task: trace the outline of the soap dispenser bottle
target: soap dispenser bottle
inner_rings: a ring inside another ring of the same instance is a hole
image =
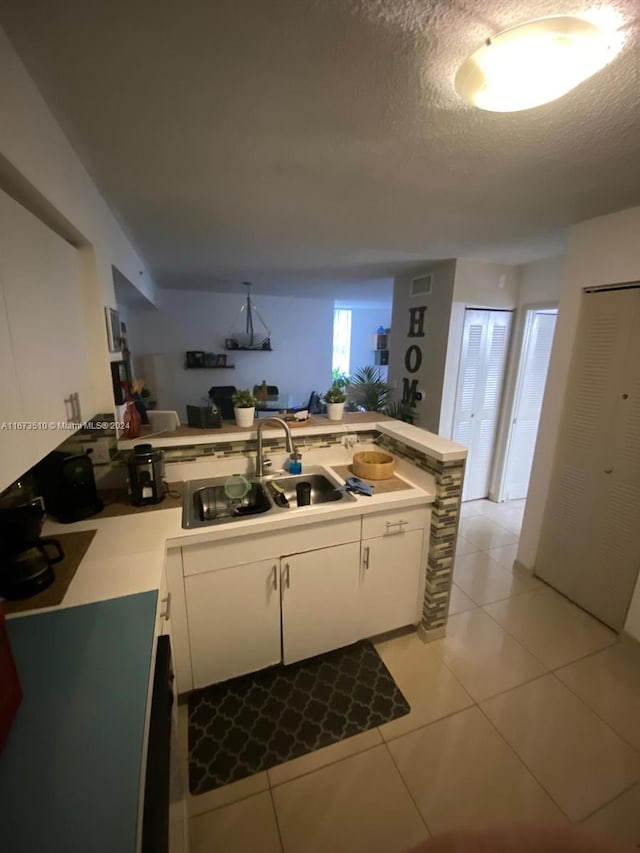
[[[302,454],[296,451],[295,451],[289,455],[289,473],[293,475],[297,475],[302,473],[302,466],[301,462]]]

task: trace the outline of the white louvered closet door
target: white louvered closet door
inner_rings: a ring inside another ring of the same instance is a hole
[[[524,356],[519,373],[514,410],[514,417],[509,438],[508,461],[505,479],[505,499],[510,500],[526,498],[527,494],[539,421],[556,321],[556,312],[534,311],[525,343]]]
[[[623,626],[640,566],[640,288],[585,294],[569,381],[569,385],[536,563],[536,573],[573,601],[614,629],[619,631]]]
[[[468,452],[462,500],[472,500],[487,497],[501,399],[512,312],[474,309],[466,309],[462,349],[454,416],[453,439],[468,447]]]

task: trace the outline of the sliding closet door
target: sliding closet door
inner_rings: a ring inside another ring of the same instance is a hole
[[[462,500],[482,499],[488,495],[490,475],[501,400],[512,312],[474,309],[466,309],[462,349],[454,416],[453,439],[468,448],[468,452]]]
[[[584,294],[582,308],[553,472],[536,565],[536,573],[569,598],[616,630],[622,628],[640,566],[640,288]]]

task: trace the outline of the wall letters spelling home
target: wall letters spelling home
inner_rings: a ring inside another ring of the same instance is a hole
[[[412,338],[425,337],[424,325],[427,306],[409,308],[409,328],[407,337]],[[422,362],[422,353],[420,347],[416,344],[411,344],[405,352],[404,363],[406,371],[411,374],[415,374],[420,369]],[[419,379],[403,377],[403,388],[402,403],[416,408],[416,395]]]

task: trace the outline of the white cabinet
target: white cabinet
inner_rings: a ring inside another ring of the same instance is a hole
[[[423,534],[422,530],[412,530],[362,541],[361,582],[361,636],[373,636],[400,627],[417,623],[419,619],[419,596]]]
[[[280,600],[279,567],[277,561],[266,560],[185,577],[185,592],[194,688],[201,687],[281,662],[280,638]]]
[[[281,558],[283,661],[287,664],[347,645],[360,638],[358,619],[359,609],[359,542],[346,544]]]
[[[272,532],[218,542],[201,543],[171,552],[167,566],[171,608],[172,635],[180,693],[280,663],[288,664],[351,644],[360,639],[417,622],[424,581],[423,532],[429,529],[430,509],[424,506],[316,523],[293,530]],[[368,567],[361,562],[366,555]]]
[[[80,407],[90,387],[87,359],[87,343],[77,251],[11,198],[0,191],[0,283],[2,287],[4,318],[0,318],[0,329],[3,339],[1,356],[10,342],[19,398],[14,389],[0,398],[0,422],[14,419],[19,409],[20,420],[42,422],[63,422],[79,419],[78,406],[72,400],[77,393]],[[70,433],[64,430],[38,429],[22,432],[17,440],[26,468],[62,442]],[[0,489],[14,478],[3,467],[0,471]],[[0,458],[6,456],[6,436],[0,434],[3,449]],[[3,368],[3,386],[7,381],[7,369]],[[9,335],[4,335],[4,326],[8,328]],[[94,412],[81,412],[88,417]]]
[[[24,472],[29,467],[27,463],[27,447],[21,434],[6,428],[6,423],[21,421],[23,408],[21,395],[13,353],[2,284],[0,279],[0,491]],[[5,428],[1,425],[5,421]]]
[[[361,636],[373,636],[404,626],[418,623],[420,614],[419,607],[423,590],[426,555],[423,551],[423,542],[428,540],[431,514],[430,509],[422,507],[400,510],[392,510],[363,516],[361,555],[360,586],[360,620]]]

